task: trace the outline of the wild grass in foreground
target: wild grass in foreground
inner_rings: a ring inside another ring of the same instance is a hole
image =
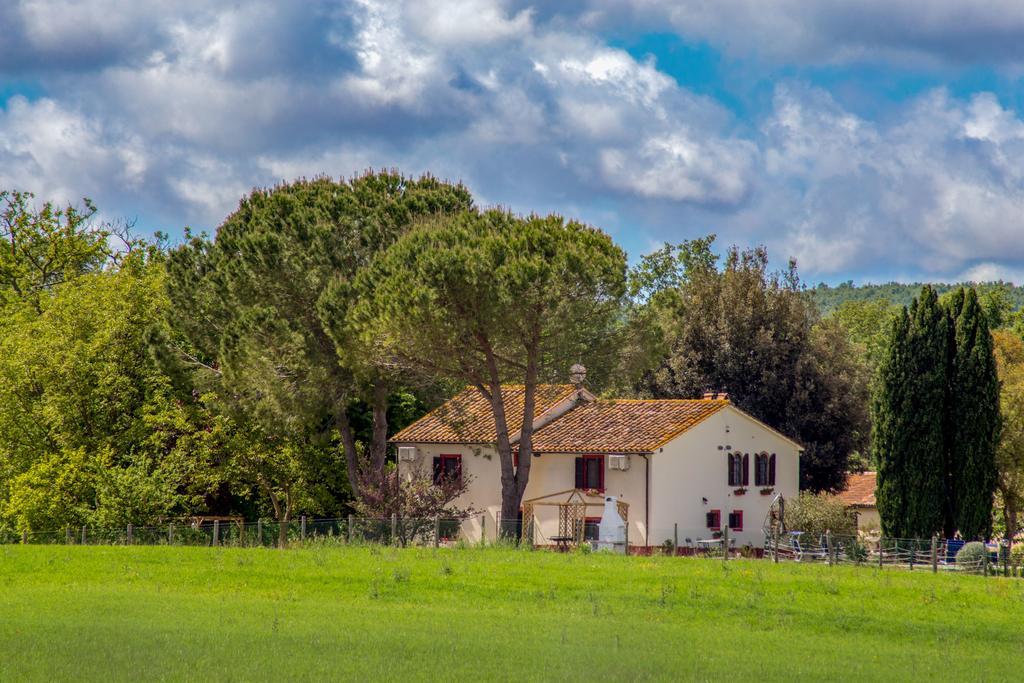
[[[1024,580],[901,571],[741,561],[728,563],[682,558],[648,558],[481,549],[316,548],[290,551],[172,547],[68,547],[4,546],[0,548],[0,680],[202,680],[241,681],[274,679],[587,680],[680,679],[719,680],[1019,680],[1024,673]]]

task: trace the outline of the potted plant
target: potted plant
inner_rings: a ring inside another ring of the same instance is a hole
[[[739,495],[743,495],[747,492],[747,488],[745,487],[739,487],[741,488],[734,489],[733,494],[739,496]]]
[[[773,487],[764,487],[760,489],[760,494],[763,495],[770,495],[775,492]]]

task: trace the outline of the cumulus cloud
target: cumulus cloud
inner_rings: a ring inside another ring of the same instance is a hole
[[[345,177],[369,168],[399,167],[408,173],[429,172],[467,182],[482,203],[501,203],[517,210],[558,211],[603,225],[637,252],[653,242],[718,232],[723,243],[765,243],[776,258],[795,255],[811,277],[903,273],[932,277],[1016,275],[1024,258],[1020,219],[1024,214],[1024,118],[986,92],[960,100],[941,90],[925,93],[874,121],[845,108],[827,92],[795,81],[779,85],[767,110],[741,122],[723,103],[682,86],[651,57],[639,57],[609,42],[600,27],[661,24],[738,49],[830,61],[895,49],[936,56],[945,36],[1016,30],[1018,11],[1010,8],[998,29],[986,8],[973,18],[940,1],[908,38],[902,9],[869,0],[858,18],[846,1],[821,5],[782,0],[768,13],[760,3],[728,0],[716,4],[635,2],[626,10],[594,0],[581,15],[563,16],[566,6],[513,0],[474,0],[443,11],[435,0],[288,3],[264,0],[235,5],[199,0],[176,7],[144,1],[118,12],[121,3],[27,0],[0,5],[0,22],[10,29],[0,47],[0,71],[38,83],[41,96],[0,99],[0,186],[24,188],[63,201],[91,195],[108,214],[146,217],[153,228],[214,227],[251,187],[322,173]],[[774,49],[760,44],[774,35]]]
[[[835,0],[824,2],[817,0],[721,0],[711,3],[700,0],[591,0],[580,17],[595,27],[620,27],[625,23],[648,29],[663,30],[666,24],[688,39],[708,41],[739,55],[755,54],[782,60],[791,59],[819,63],[855,61],[900,60],[965,63],[987,61],[1010,65],[1024,64],[1024,5],[1017,0],[992,0],[982,3],[966,3],[959,0]]]
[[[1024,173],[1012,160],[1024,153],[1024,124],[1017,114],[1001,107],[991,94],[978,94],[967,102],[956,100],[940,89],[920,97],[884,127],[842,110],[829,96],[819,90],[781,88],[777,91],[773,115],[764,123],[765,180],[759,202],[766,220],[775,220],[782,230],[782,248],[823,272],[871,268],[878,264],[921,270],[936,277],[957,274],[973,261],[1024,261],[1024,240],[1020,240],[1024,210]]]

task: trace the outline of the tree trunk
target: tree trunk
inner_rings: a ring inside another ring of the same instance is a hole
[[[1018,512],[1016,505],[1008,502],[1004,506],[1004,515],[1006,527],[1006,533],[1010,548],[1012,548],[1014,539],[1018,530],[1017,520]]]
[[[342,447],[345,458],[349,483],[354,497],[358,498],[360,491],[359,466],[355,436],[348,417],[347,408],[340,402],[337,408],[336,420],[341,437]]]
[[[515,522],[519,515],[522,501],[529,479],[532,454],[532,438],[537,378],[537,350],[540,339],[532,338],[527,353],[527,362],[524,386],[524,416],[518,444],[519,456],[519,469],[515,468],[504,403],[497,358],[484,335],[479,335],[478,339],[485,354],[489,376],[488,390],[478,387],[491,403],[496,429],[496,440],[501,472],[501,521],[497,532],[504,538],[516,538],[518,530]]]
[[[388,402],[388,385],[383,381],[379,380],[374,383],[373,388],[372,406],[373,424],[372,442],[370,446],[370,464],[376,474],[382,473],[384,469],[387,450],[388,424],[387,414]]]

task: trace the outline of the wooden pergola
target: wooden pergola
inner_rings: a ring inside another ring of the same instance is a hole
[[[586,498],[590,490],[574,488],[537,497],[524,501],[522,505],[523,509],[522,540],[532,543],[534,538],[534,507],[558,507],[559,527],[558,538],[576,543],[582,543],[584,539],[587,508],[592,507],[604,508],[605,503],[601,495],[601,502],[588,502]],[[623,520],[628,523],[628,503],[617,501],[617,509]],[[560,501],[555,499],[565,496]]]

